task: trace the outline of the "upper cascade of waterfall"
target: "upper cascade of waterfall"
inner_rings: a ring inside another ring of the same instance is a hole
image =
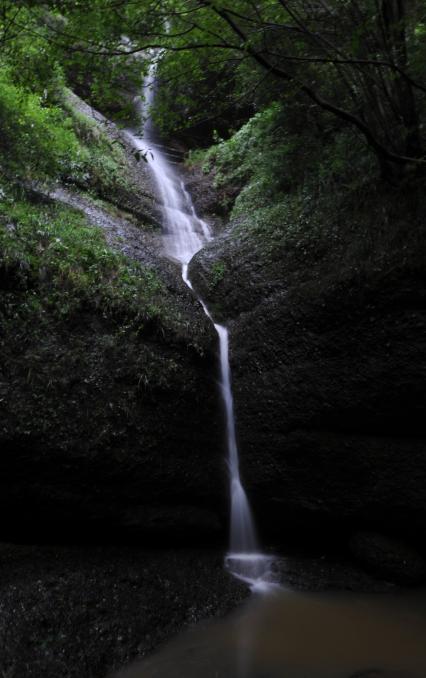
[[[167,255],[185,266],[211,237],[210,229],[207,223],[198,217],[191,199],[180,176],[161,148],[155,141],[155,132],[150,114],[155,94],[155,80],[156,64],[154,60],[150,66],[149,71],[144,81],[144,98],[138,98],[139,113],[143,127],[143,136],[138,135],[135,131],[128,131],[134,147],[146,154],[151,169],[153,173],[159,196],[164,218],[163,233],[164,248]]]
[[[135,148],[145,153],[154,177],[163,214],[163,241],[166,255],[181,264],[183,282],[193,290],[188,271],[188,265],[192,258],[212,237],[208,224],[198,217],[194,205],[182,179],[157,141],[150,113],[155,94],[156,61],[153,61],[144,82],[144,96],[138,99],[138,108],[143,130],[143,136],[134,130],[128,130],[127,134]],[[204,311],[213,324],[219,338],[220,356],[220,387],[226,421],[226,433],[231,501],[230,551],[226,559],[226,564],[232,574],[246,582],[254,589],[261,591],[271,586],[271,568],[272,558],[260,553],[250,506],[240,477],[239,462],[229,359],[229,336],[227,328],[215,323],[205,302],[198,297]]]

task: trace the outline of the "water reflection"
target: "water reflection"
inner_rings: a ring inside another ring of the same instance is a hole
[[[391,595],[327,594],[304,594],[282,590],[263,596],[253,596],[245,606],[226,620],[201,625],[179,637],[149,659],[121,674],[119,678],[426,678],[426,593]]]

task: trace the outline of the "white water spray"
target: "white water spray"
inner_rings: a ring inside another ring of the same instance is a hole
[[[191,259],[212,237],[208,224],[198,217],[190,196],[180,178],[160,146],[156,141],[152,123],[149,116],[149,111],[154,99],[156,65],[153,61],[144,83],[145,96],[138,104],[141,121],[144,126],[143,138],[133,131],[127,132],[132,145],[146,155],[156,183],[164,217],[163,236],[165,252],[168,256],[181,264],[183,280],[188,287],[193,290],[188,274],[188,266]],[[204,301],[198,297],[204,311],[213,324],[219,338],[221,379],[220,386],[226,417],[227,449],[230,478],[231,506],[230,551],[226,558],[226,565],[235,576],[247,582],[254,589],[261,590],[267,588],[270,577],[271,558],[259,552],[254,525],[248,500],[240,478],[239,461],[236,433],[229,358],[229,339],[228,330],[222,325],[215,323]]]

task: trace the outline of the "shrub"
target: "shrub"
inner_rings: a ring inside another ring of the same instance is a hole
[[[6,69],[0,72],[0,162],[4,170],[10,175],[31,179],[60,175],[66,172],[71,163],[78,163],[82,159],[80,146],[70,123],[59,108],[43,105],[42,98],[25,90],[11,81]]]
[[[39,308],[49,310],[62,317],[85,307],[96,309],[111,316],[117,313],[120,318],[144,318],[158,315],[160,311],[161,285],[154,271],[127,259],[107,246],[103,232],[99,229],[88,225],[83,216],[69,208],[54,206],[36,206],[9,198],[0,203],[0,267],[3,279],[8,280],[7,288],[21,290],[25,298],[19,306],[22,311]]]

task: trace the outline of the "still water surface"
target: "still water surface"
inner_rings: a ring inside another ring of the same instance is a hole
[[[119,675],[123,678],[426,678],[426,592],[365,595],[344,593],[316,594],[281,590],[264,596],[254,596],[233,615],[224,620],[207,623],[183,634],[147,660]]]

